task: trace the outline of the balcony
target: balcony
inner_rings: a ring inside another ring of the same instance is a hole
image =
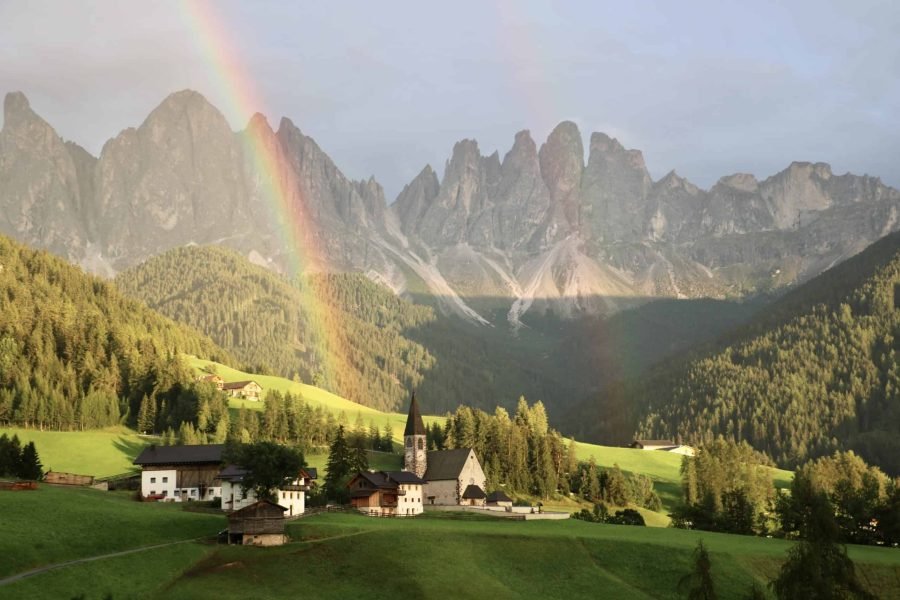
[[[309,486],[303,485],[290,485],[279,488],[281,491],[302,492],[306,492],[310,490]]]

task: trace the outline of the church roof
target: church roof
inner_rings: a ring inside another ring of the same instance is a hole
[[[452,480],[457,479],[465,465],[471,449],[465,448],[457,449],[427,452],[427,469],[424,478],[427,481]]]
[[[415,392],[412,393],[409,413],[404,432],[404,436],[417,435],[426,435],[426,429],[420,413],[418,403],[416,399]]]

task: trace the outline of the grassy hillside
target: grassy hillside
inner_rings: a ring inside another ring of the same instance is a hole
[[[519,598],[524,597],[567,598],[594,597],[675,599],[678,580],[690,569],[690,552],[701,538],[710,550],[713,576],[720,598],[744,598],[753,582],[764,584],[777,570],[790,544],[779,540],[688,531],[592,524],[579,521],[521,522],[459,518],[444,514],[407,520],[331,514],[300,519],[287,527],[293,543],[280,548],[264,549],[188,543],[66,567],[0,587],[0,596],[14,598],[68,598],[83,593],[92,600],[110,592],[114,598],[295,598],[298,594],[316,598],[342,598],[363,596],[425,598]],[[0,552],[12,560],[3,563],[3,576],[46,564],[162,542],[215,534],[224,524],[224,517],[183,512],[171,505],[136,503],[116,494],[45,487],[36,492],[0,493],[0,514],[14,514],[14,535],[0,537]],[[884,598],[900,596],[900,554],[894,550],[871,547],[850,547],[849,552],[870,588]],[[46,520],[33,518],[38,513],[56,513]]]
[[[132,461],[149,442],[147,438],[139,436],[132,430],[122,427],[112,427],[104,429],[79,432],[62,432],[17,428],[0,428],[0,434],[17,435],[23,444],[33,440],[37,448],[45,471],[50,470],[105,477],[129,472],[135,468]]]

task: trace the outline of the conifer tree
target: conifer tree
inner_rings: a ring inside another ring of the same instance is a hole
[[[22,449],[21,459],[19,469],[17,476],[23,479],[32,480],[40,480],[43,476],[43,468],[36,449],[34,442],[30,442]]]
[[[693,567],[692,571],[681,579],[678,586],[679,590],[685,593],[688,600],[716,600],[717,596],[714,587],[711,575],[711,563],[709,555],[701,539],[694,552],[693,559]]]
[[[346,483],[352,469],[350,451],[345,438],[343,425],[338,425],[329,449],[329,454],[326,468],[325,489],[329,498],[335,500],[344,500],[347,496]]]

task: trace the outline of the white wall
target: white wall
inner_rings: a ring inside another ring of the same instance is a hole
[[[423,506],[425,502],[422,485],[414,484],[400,484],[398,489],[406,491],[406,495],[398,495],[398,505],[395,510],[397,514],[406,515],[410,515],[421,514],[424,510]]]
[[[177,480],[177,471],[174,469],[166,470],[143,470],[141,481],[141,493],[144,497],[157,494],[163,494],[166,499],[176,499],[175,493]]]
[[[222,502],[221,507],[223,511],[235,511],[257,502],[256,493],[251,489],[244,491],[239,483],[233,483],[223,480],[221,491]],[[289,509],[284,516],[301,514],[305,513],[305,492],[299,491],[288,491],[276,490],[276,502]],[[294,484],[298,485],[295,480]]]

